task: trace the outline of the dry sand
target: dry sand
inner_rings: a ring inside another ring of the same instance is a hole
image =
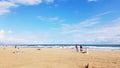
[[[77,53],[75,50],[71,49],[64,49],[60,48],[62,49],[52,48],[42,48],[41,50],[37,50],[37,48],[23,48],[17,49],[8,47],[4,49],[5,48],[0,47],[0,68],[84,68],[85,65],[89,63],[89,68],[120,68],[120,51],[114,51],[108,50],[104,51],[100,50],[91,50],[87,51],[90,53],[86,54],[83,54],[79,52]],[[16,53],[12,53],[15,51],[16,51]]]

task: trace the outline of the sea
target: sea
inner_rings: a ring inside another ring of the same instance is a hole
[[[65,48],[71,49],[75,49],[75,46],[76,44],[3,44],[5,45],[0,45],[1,46],[9,46],[13,47],[18,46],[16,47],[30,48],[63,48],[67,49]],[[78,44],[77,43],[78,47],[81,45],[83,45],[81,46],[85,49],[92,50],[120,50],[120,44]]]

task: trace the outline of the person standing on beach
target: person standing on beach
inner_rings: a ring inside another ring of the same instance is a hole
[[[80,52],[84,51],[83,50],[83,48],[81,44],[80,46]]]
[[[16,44],[15,47],[16,48],[17,48]]]
[[[64,45],[62,45],[62,48],[64,48]]]
[[[78,45],[77,44],[75,45],[76,51],[77,53],[78,51]]]

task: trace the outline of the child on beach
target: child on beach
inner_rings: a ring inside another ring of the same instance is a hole
[[[76,52],[78,52],[78,45],[76,43],[75,49],[76,47]]]
[[[80,46],[80,52],[84,51],[83,50],[83,48],[81,44]]]

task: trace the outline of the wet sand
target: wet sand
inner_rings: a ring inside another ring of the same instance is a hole
[[[23,48],[17,49],[9,47],[4,48],[0,47],[0,68],[84,68],[86,64],[89,64],[89,68],[120,68],[120,51],[104,50],[88,50],[88,54],[83,54],[79,52],[77,52],[73,49],[69,49],[55,48],[43,48],[39,49],[35,48]]]

